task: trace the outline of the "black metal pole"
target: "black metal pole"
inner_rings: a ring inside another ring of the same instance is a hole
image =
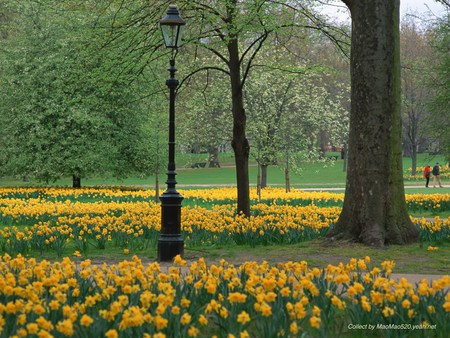
[[[170,91],[169,126],[169,158],[167,176],[167,189],[160,197],[162,213],[161,220],[161,233],[158,242],[158,261],[165,262],[173,261],[175,255],[183,255],[184,251],[184,241],[181,236],[181,203],[183,198],[175,187],[177,183],[176,179],[175,152],[175,92],[179,83],[175,76],[176,69],[175,66],[175,59],[170,59],[170,78],[165,82]]]

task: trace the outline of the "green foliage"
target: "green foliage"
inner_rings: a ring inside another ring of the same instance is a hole
[[[146,123],[145,111],[138,105],[135,88],[130,83],[130,75],[115,69],[117,55],[106,55],[97,49],[103,38],[94,28],[96,17],[82,6],[66,7],[65,3],[50,1],[39,2],[31,0],[16,3],[15,31],[5,43],[5,48],[0,55],[2,59],[0,94],[3,104],[0,110],[0,118],[6,129],[0,140],[1,144],[2,172],[18,176],[33,177],[46,181],[52,181],[64,175],[83,177],[95,174],[112,174],[120,177],[143,168],[139,161],[143,155],[137,151],[143,139],[143,127]]]
[[[431,111],[431,115],[428,122],[430,127],[429,132],[435,139],[439,143],[439,147],[442,153],[444,153],[450,163],[450,111],[448,108],[450,104],[450,27],[449,22],[450,18],[448,13],[436,22],[436,26],[432,35],[432,45],[437,54],[436,57],[437,61],[432,72],[430,81],[433,91],[433,96],[429,103],[429,107]]]
[[[326,133],[331,143],[338,145],[344,140],[348,129],[348,112],[342,105],[344,89],[336,96],[320,84],[321,77],[325,75],[318,69],[309,70],[301,67],[293,74],[270,71],[256,71],[252,73],[252,81],[247,84],[246,96],[249,119],[249,134],[252,140],[252,146],[253,155],[261,165],[278,164],[283,161],[283,165],[288,162],[296,171],[300,171],[301,162],[305,160],[318,160],[319,155],[317,150],[321,133]]]

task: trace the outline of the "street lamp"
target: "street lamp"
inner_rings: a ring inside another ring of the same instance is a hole
[[[175,92],[179,83],[175,76],[175,53],[180,46],[183,29],[186,23],[180,16],[177,5],[171,4],[165,17],[159,21],[164,41],[166,47],[172,49],[170,64],[170,78],[166,80],[166,84],[170,91],[169,126],[169,158],[167,176],[167,189],[160,197],[162,214],[161,223],[161,233],[158,242],[158,261],[167,262],[172,261],[176,255],[183,255],[184,249],[184,242],[181,236],[181,203],[183,198],[175,187],[177,183],[176,179],[175,154]]]

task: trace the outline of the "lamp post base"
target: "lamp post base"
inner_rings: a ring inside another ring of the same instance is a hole
[[[181,204],[183,197],[173,188],[168,188],[160,197],[161,202],[162,220],[161,234],[158,241],[158,261],[163,262],[172,262],[175,256],[179,255],[183,256],[184,250],[184,241],[181,235]],[[168,180],[169,184],[173,184],[171,180]]]
[[[167,237],[169,236],[161,236],[158,241],[158,262],[173,262],[175,256],[179,255],[183,256],[184,252],[184,242],[181,236]]]

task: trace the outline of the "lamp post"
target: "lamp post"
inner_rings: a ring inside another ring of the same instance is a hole
[[[177,5],[170,5],[166,16],[160,20],[160,25],[164,41],[166,47],[172,49],[169,72],[170,72],[170,78],[166,80],[166,84],[170,91],[169,126],[169,158],[167,176],[167,189],[160,197],[162,213],[161,220],[161,233],[158,242],[158,261],[168,262],[173,260],[176,255],[183,255],[184,249],[184,242],[181,236],[181,203],[183,198],[175,187],[177,183],[176,179],[175,154],[175,92],[179,83],[175,76],[175,53],[181,44],[181,38],[185,22],[180,16]]]

